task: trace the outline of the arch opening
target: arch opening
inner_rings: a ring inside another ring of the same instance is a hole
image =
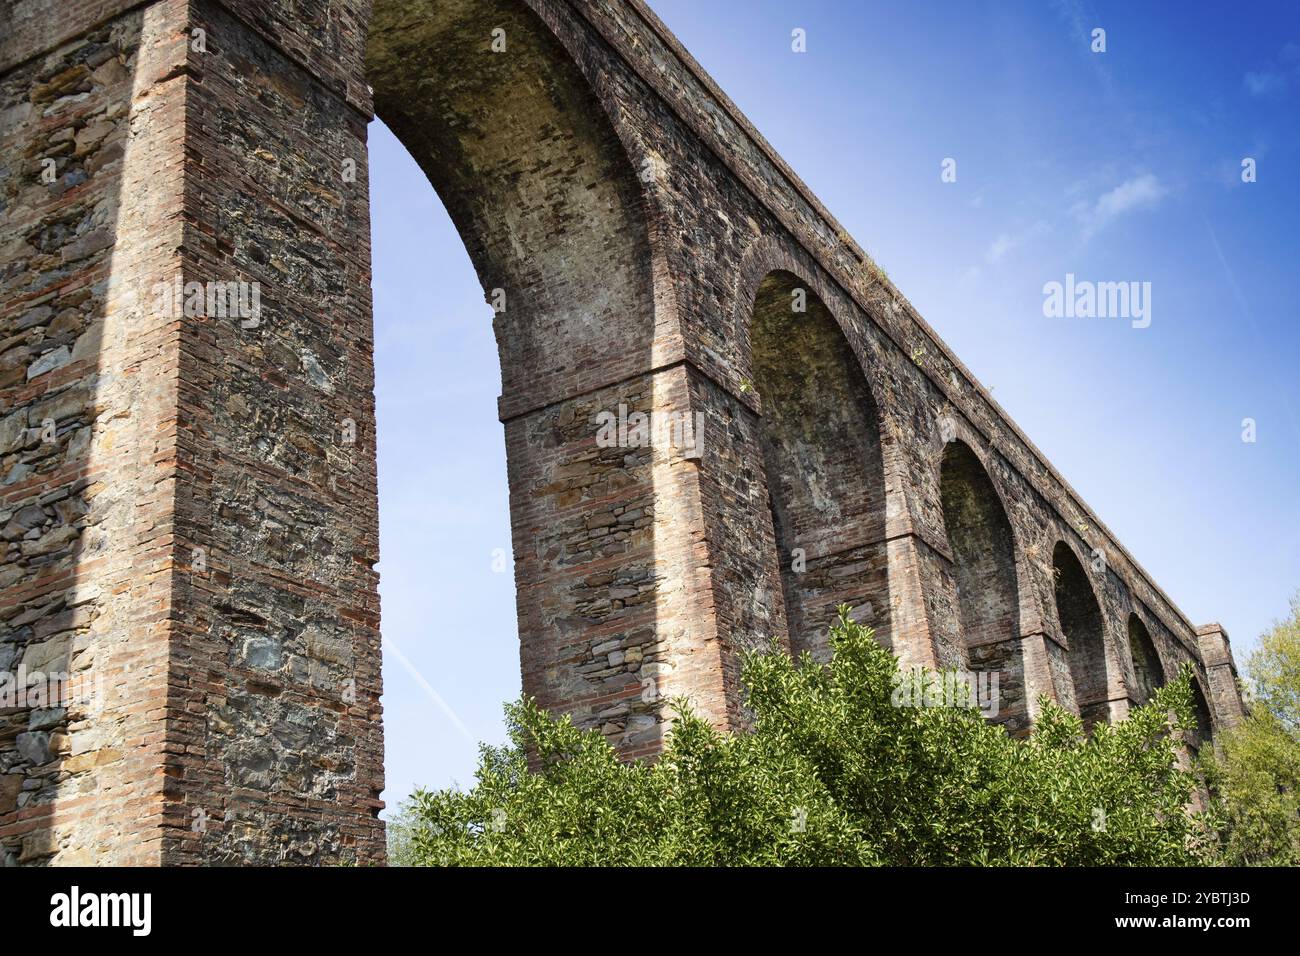
[[[655,626],[661,611],[655,546],[655,493],[666,454],[629,441],[593,449],[599,413],[640,412],[684,403],[652,370],[656,327],[654,267],[643,189],[635,164],[589,77],[588,62],[576,60],[564,43],[566,13],[545,20],[522,0],[374,0],[365,61],[375,112],[427,177],[456,229],[493,313],[501,386],[496,412],[504,426],[523,690],[548,709],[570,713],[579,725],[598,725],[626,756],[654,752],[662,736],[661,700],[676,691],[654,679],[652,696],[638,670],[664,660],[667,638]],[[440,306],[439,262],[430,262],[425,279],[430,325]]]
[[[1014,542],[1010,524],[993,483],[973,449],[958,439],[946,445],[940,467],[940,494],[947,538],[953,559],[952,574],[957,600],[958,618],[968,666],[974,672],[988,672],[990,682],[997,675],[997,712],[994,718],[1014,735],[1029,731],[1025,694],[1024,663],[1020,631],[1019,600]]]
[[[1141,705],[1150,701],[1157,690],[1166,683],[1162,663],[1148,629],[1136,613],[1131,613],[1128,622],[1128,640],[1134,674],[1134,686],[1131,690],[1130,696],[1134,703]]]
[[[655,334],[651,253],[640,184],[628,154],[593,89],[550,27],[520,0],[376,0],[368,39],[367,75],[374,92],[375,111],[420,165],[455,223],[496,314],[494,322],[502,368],[502,417],[644,371]]]
[[[828,659],[827,629],[840,603],[854,606],[857,618],[873,626],[878,640],[890,647],[888,578],[885,533],[885,490],[878,410],[856,358],[830,310],[795,274],[774,270],[759,284],[754,303],[752,333],[754,384],[762,404],[761,443],[781,575],[782,594],[793,653],[808,651],[821,661]]]
[[[1053,553],[1054,594],[1058,621],[1068,646],[1067,660],[1073,688],[1075,705],[1087,731],[1098,722],[1108,721],[1110,714],[1110,686],[1104,635],[1104,621],[1100,606],[1082,565],[1072,549],[1064,541],[1056,543]]]

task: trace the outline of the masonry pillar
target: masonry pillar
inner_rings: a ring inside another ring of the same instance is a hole
[[[63,863],[155,864],[162,861],[166,816],[163,792],[169,747],[166,731],[178,465],[177,374],[183,335],[178,321],[142,307],[141,280],[182,271],[182,204],[186,100],[185,3],[174,0],[143,6],[122,2],[26,0],[6,7],[9,22],[0,29],[0,151],[0,551],[0,856],[5,864]]]
[[[1238,682],[1238,674],[1228,635],[1224,627],[1216,622],[1197,627],[1197,642],[1207,675],[1209,704],[1212,709],[1216,728],[1233,726],[1242,720],[1245,714]]]
[[[378,604],[365,131],[362,5],[329,4],[331,18],[285,17],[277,5],[234,4],[264,21],[255,27],[217,3],[170,0],[149,4],[27,0],[12,11],[19,29],[5,36],[4,181],[3,432],[0,523],[7,550],[0,607],[0,662],[24,674],[68,674],[77,690],[0,712],[0,834],[6,861],[23,863],[368,862],[383,860]],[[322,65],[317,78],[282,50]]]

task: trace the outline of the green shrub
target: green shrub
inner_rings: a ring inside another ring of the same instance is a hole
[[[1263,637],[1248,663],[1253,701],[1249,715],[1239,726],[1220,732],[1215,753],[1206,754],[1207,777],[1222,819],[1221,834],[1223,862],[1234,865],[1300,865],[1300,595],[1293,599],[1290,618],[1276,623]]]
[[[721,735],[679,702],[664,752],[658,762],[622,762],[602,735],[550,717],[530,702],[509,705],[510,745],[482,748],[476,785],[468,791],[416,791],[402,816],[402,861],[426,865],[636,865],[673,866],[790,865],[1191,865],[1209,860],[1206,817],[1188,811],[1197,779],[1179,763],[1179,734],[1193,725],[1191,695],[1186,677],[1162,689],[1151,704],[1085,738],[1079,720],[1044,699],[1032,735],[1015,741],[972,708],[894,706],[897,661],[842,609],[832,633],[834,655],[829,666],[775,652],[748,655],[742,668],[754,724],[751,732]]]

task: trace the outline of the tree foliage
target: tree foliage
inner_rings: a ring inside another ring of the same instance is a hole
[[[1217,753],[1207,757],[1207,776],[1223,819],[1221,837],[1224,862],[1239,865],[1300,865],[1300,593],[1291,602],[1291,618],[1278,622],[1261,637],[1260,644],[1248,661],[1251,707],[1244,722],[1219,734]]]
[[[774,651],[746,656],[743,672],[753,724],[747,733],[720,734],[681,702],[659,761],[623,763],[602,735],[549,716],[529,701],[508,706],[510,745],[482,747],[476,785],[469,790],[416,791],[400,822],[400,862],[422,865],[1190,865],[1209,859],[1206,818],[1187,809],[1197,783],[1181,755],[1180,734],[1194,726],[1190,686],[1185,677],[1160,690],[1155,700],[1115,726],[1101,725],[1085,737],[1079,720],[1044,699],[1032,735],[1017,741],[969,707],[894,705],[898,661],[842,610],[832,632],[833,658],[827,666]]]

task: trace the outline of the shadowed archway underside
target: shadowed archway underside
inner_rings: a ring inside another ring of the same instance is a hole
[[[959,440],[947,443],[942,456],[940,489],[944,523],[953,558],[952,573],[960,611],[960,626],[970,671],[998,674],[999,704],[997,719],[1016,735],[1028,731],[1024,655],[1020,638],[1019,597],[1014,544],[1011,528],[999,496],[981,462],[968,445]]]
[[[1165,676],[1161,659],[1148,630],[1136,613],[1132,613],[1129,618],[1127,628],[1129,646],[1134,672],[1135,684],[1130,693],[1130,698],[1138,704],[1143,704],[1149,701],[1156,691],[1166,683]]]
[[[1110,669],[1105,643],[1105,627],[1102,613],[1085,570],[1073,551],[1062,541],[1053,550],[1054,590],[1056,609],[1061,629],[1068,643],[1068,660],[1074,698],[1073,703],[1086,729],[1109,718],[1111,695]]]
[[[828,659],[827,635],[838,605],[850,604],[887,647],[889,640],[889,593],[885,539],[885,493],[877,410],[857,362],[827,306],[791,272],[774,272],[760,283],[754,304],[752,333],[755,388],[762,403],[763,460],[770,496],[792,652],[810,652],[819,660]]]
[[[376,112],[411,153],[437,191],[465,243],[490,303],[497,309],[496,330],[502,366],[503,418],[582,389],[612,383],[644,370],[655,332],[650,249],[640,186],[626,152],[589,85],[551,30],[525,5],[514,0],[376,0],[365,61]],[[437,263],[429,263],[430,298],[436,302]]]

